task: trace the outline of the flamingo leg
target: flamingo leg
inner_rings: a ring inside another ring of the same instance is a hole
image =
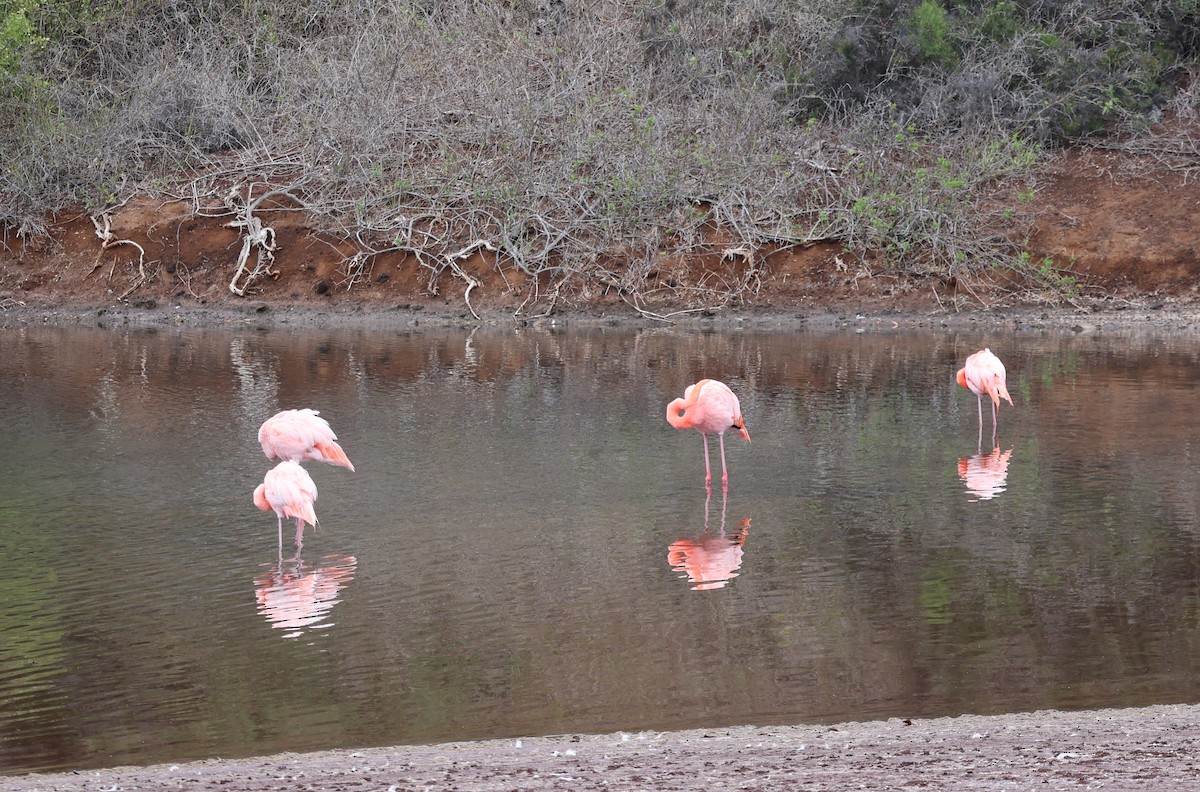
[[[303,545],[303,539],[304,523],[302,518],[297,518],[296,521],[297,525],[295,537],[295,543],[298,554]]]
[[[728,477],[723,439],[723,432],[718,434],[720,448],[722,467],[722,480],[723,488],[728,488]]]
[[[723,492],[721,512],[720,534],[723,538],[725,535],[726,516],[727,498],[727,488],[723,488]]]
[[[712,480],[709,455],[708,438],[707,434],[701,433],[704,440],[704,448],[706,471],[706,478],[705,480],[706,486],[711,485],[711,478]]]
[[[283,545],[282,540],[282,515],[277,513],[278,531],[278,553],[280,562],[282,562],[282,549]]]
[[[979,430],[980,436],[982,433],[982,397],[977,394],[977,404],[978,416]]]

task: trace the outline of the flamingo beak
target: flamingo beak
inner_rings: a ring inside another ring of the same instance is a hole
[[[748,442],[750,441],[750,437],[748,432],[743,423],[742,425],[734,427],[738,433]]]

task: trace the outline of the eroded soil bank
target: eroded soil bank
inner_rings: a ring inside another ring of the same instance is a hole
[[[861,260],[831,242],[789,248],[733,249],[717,229],[686,259],[607,261],[563,279],[534,282],[516,267],[481,250],[456,260],[455,270],[436,273],[412,257],[393,252],[351,262],[345,244],[307,227],[303,215],[283,207],[260,209],[263,221],[274,229],[277,247],[269,274],[255,281],[243,297],[233,294],[243,240],[228,218],[198,215],[190,202],[141,196],[116,207],[101,221],[80,210],[48,218],[48,237],[20,237],[8,228],[0,239],[0,317],[24,311],[182,312],[196,321],[213,312],[252,313],[334,321],[361,313],[434,316],[434,320],[532,322],[575,315],[614,321],[773,316],[802,317],[825,313],[900,313],[942,315],[993,310],[1112,312],[1189,308],[1200,304],[1200,266],[1195,229],[1200,228],[1200,181],[1151,157],[1094,150],[1064,151],[1039,172],[1028,237],[1017,241],[1032,262],[1023,270],[925,272],[916,264],[901,272],[881,261]]]

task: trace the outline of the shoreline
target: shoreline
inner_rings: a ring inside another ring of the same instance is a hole
[[[1200,704],[1070,712],[1049,710],[1021,713],[843,723],[830,725],[756,726],[592,735],[566,735],[282,754],[228,760],[216,759],[146,766],[0,776],[0,792],[77,792],[122,789],[248,790],[531,790],[872,789],[906,788],[1024,790],[1032,783],[1113,790],[1195,790],[1200,769]]]
[[[477,318],[458,310],[365,305],[318,308],[308,304],[276,304],[258,301],[242,305],[141,307],[126,304],[82,305],[20,304],[0,307],[0,329],[34,326],[157,327],[276,329],[291,328],[344,330],[517,329],[617,328],[636,329],[804,331],[833,332],[848,330],[934,330],[978,327],[1009,331],[1066,330],[1077,332],[1141,329],[1183,333],[1200,331],[1200,305],[1186,300],[1174,304],[1157,302],[1119,308],[1060,306],[965,310],[961,311],[896,309],[872,304],[836,303],[798,310],[782,311],[749,307],[709,313],[684,313],[665,322],[626,311],[579,310],[543,317],[517,317],[506,311],[486,311]]]

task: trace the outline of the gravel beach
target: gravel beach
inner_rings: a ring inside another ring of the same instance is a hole
[[[1023,790],[1031,789],[1190,790],[1200,788],[1200,705],[1161,706],[1076,712],[1046,711],[1014,714],[808,726],[744,727],[680,731],[557,736],[279,755],[0,778],[0,792],[33,791],[56,792],[124,790],[377,790],[384,792],[427,790],[753,790],[944,789]]]

